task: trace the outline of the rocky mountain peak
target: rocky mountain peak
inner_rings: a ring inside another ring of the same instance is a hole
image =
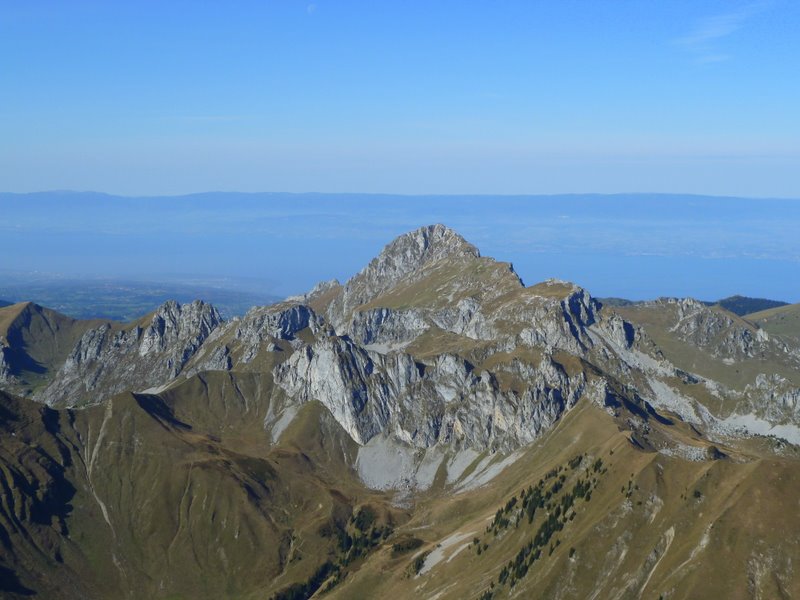
[[[336,278],[330,280],[318,282],[311,290],[303,294],[288,296],[285,300],[285,302],[293,302],[307,304],[324,297],[334,292],[341,287],[341,283]]]
[[[347,282],[347,288],[364,279],[372,280],[381,279],[383,287],[388,288],[398,281],[413,272],[443,259],[480,258],[478,249],[453,230],[441,224],[435,224],[420,228],[400,236],[393,241],[357,275]]]
[[[424,226],[400,236],[388,244],[380,254],[373,262],[383,263],[392,262],[399,266],[412,267],[423,263],[436,261],[446,257],[450,258],[459,257],[480,257],[480,251],[455,231],[442,224]]]
[[[336,324],[357,306],[364,304],[393,288],[400,282],[423,276],[428,269],[446,259],[450,262],[458,262],[462,260],[476,260],[481,258],[479,250],[467,241],[458,233],[442,224],[434,224],[419,228],[400,236],[390,243],[360,272],[345,283],[339,297],[333,300],[328,311],[329,317]]]
[[[196,300],[191,303],[182,305],[174,300],[170,300],[161,305],[154,313],[149,324],[145,329],[139,349],[139,354],[144,355],[154,351],[163,351],[178,343],[185,342],[196,337],[204,339],[222,322],[221,316],[215,307],[200,300]]]
[[[29,324],[33,315],[41,314],[45,312],[53,312],[29,301],[8,305],[0,316],[0,335],[8,336],[9,331],[23,327]]]
[[[179,328],[186,325],[195,324],[212,329],[219,325],[223,320],[215,306],[200,300],[196,300],[190,303],[183,304],[170,299],[158,307],[154,312],[150,324],[155,326],[159,322],[163,322]]]

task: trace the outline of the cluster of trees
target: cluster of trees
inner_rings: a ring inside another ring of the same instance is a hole
[[[562,471],[564,467],[560,466],[547,472],[543,478],[539,480],[535,487],[531,486],[521,491],[519,497],[513,496],[503,507],[499,508],[492,523],[487,528],[487,532],[493,532],[496,536],[511,525],[512,518],[517,527],[523,514],[527,515],[529,525],[533,520],[533,516],[537,507],[544,507],[546,502],[561,489],[566,478]],[[553,485],[545,493],[544,488],[546,482],[554,478],[557,478]],[[516,509],[519,503],[520,508]]]
[[[627,483],[627,491],[624,485],[621,489],[622,493],[626,495],[624,496],[629,499],[633,494],[634,491],[638,491],[639,487],[638,484],[634,485],[631,478]]]
[[[396,542],[392,546],[392,556],[396,557],[400,555],[416,549],[423,545],[423,540],[413,537]]]
[[[363,507],[351,516],[344,528],[340,524],[322,531],[322,535],[335,535],[337,541],[335,561],[327,560],[312,574],[306,582],[294,584],[274,594],[270,600],[306,600],[312,596],[327,582],[324,591],[328,591],[337,585],[347,574],[346,567],[359,558],[365,555],[393,532],[392,528],[388,525],[381,526],[374,511],[368,507]]]
[[[583,460],[584,456],[585,455],[577,455],[568,461],[568,465],[570,469],[574,470],[578,467],[579,467]]]
[[[430,551],[426,551],[421,553],[413,560],[411,565],[411,569],[414,575],[419,574],[424,565],[425,561],[430,553]]]
[[[376,524],[376,516],[373,510],[368,507],[363,507],[350,518],[347,528],[336,530],[338,541],[338,547],[341,554],[340,562],[344,566],[365,555],[373,548],[392,533],[392,528],[387,525],[382,527]]]
[[[522,517],[527,518],[528,524],[532,524],[537,509],[544,508],[551,510],[555,505],[550,501],[563,490],[567,477],[567,467],[574,472],[583,463],[584,455],[577,455],[568,461],[567,466],[560,466],[549,471],[545,475],[537,484],[521,491],[518,499],[515,495],[502,507],[498,509],[492,522],[487,528],[487,532],[492,532],[496,536],[503,530],[509,527],[513,521],[517,527]],[[579,479],[571,492],[562,498],[562,506],[560,510],[566,512],[567,508],[571,507],[575,498],[591,500],[591,486],[596,483],[596,477],[591,480]],[[591,470],[598,474],[601,470],[603,465],[602,459],[598,458],[591,466]],[[551,479],[555,479],[551,486],[545,492],[545,483]]]
[[[338,574],[341,568],[330,561],[325,561],[306,582],[293,584],[287,588],[273,595],[271,600],[306,600],[311,597],[334,572]]]
[[[488,529],[492,531],[497,535],[499,531],[507,528],[510,524],[509,518],[517,503],[517,497],[515,496],[508,501],[504,507],[499,508],[495,515],[495,517]]]
[[[577,470],[583,462],[584,456],[578,455],[568,461],[567,466],[561,466],[548,472],[536,485],[523,489],[518,498],[514,496],[503,506],[497,512],[487,531],[497,535],[515,519],[517,527],[523,517],[527,517],[528,523],[532,524],[538,509],[544,509],[547,513],[533,536],[501,570],[498,577],[498,585],[507,585],[513,588],[519,580],[526,576],[533,563],[541,557],[545,550],[550,556],[560,544],[560,540],[554,538],[576,514],[574,507],[577,500],[590,501],[592,491],[597,484],[597,478],[593,474],[602,474],[608,471],[603,466],[603,461],[599,458],[586,469],[584,476],[578,475],[577,479],[569,491],[562,493],[567,483],[567,467],[573,471]],[[491,599],[497,591],[493,580],[489,589],[480,597],[485,600]],[[545,490],[546,481],[555,479],[549,487]],[[570,557],[574,556],[576,549],[570,548]],[[480,547],[477,537],[474,543]]]

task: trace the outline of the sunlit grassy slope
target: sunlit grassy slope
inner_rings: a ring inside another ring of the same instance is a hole
[[[800,342],[800,304],[793,304],[745,315],[747,319],[757,324],[771,334],[788,337],[796,342]]]

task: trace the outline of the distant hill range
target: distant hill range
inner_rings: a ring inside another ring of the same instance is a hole
[[[701,301],[705,306],[719,306],[739,316],[743,316],[788,305],[789,303],[781,301],[762,298],[755,298],[738,295],[734,295],[717,301]],[[611,297],[599,299],[602,304],[610,306],[621,307],[639,304],[645,301],[634,301],[622,298]]]
[[[8,275],[0,272],[0,296],[9,300],[0,300],[0,307],[14,303],[31,301],[50,308],[76,319],[106,319],[116,321],[128,322],[154,310],[169,300],[185,303],[198,299],[213,303],[223,317],[228,318],[244,315],[251,307],[274,303],[280,299],[275,295],[242,289],[238,283],[214,282],[188,282],[140,281],[105,279],[68,279],[33,276],[28,280],[21,274]]]
[[[773,300],[760,298],[752,298],[739,295],[735,295],[730,297],[720,300],[715,303],[709,303],[709,305],[718,305],[735,314],[742,316],[753,313],[788,305],[787,302]]]

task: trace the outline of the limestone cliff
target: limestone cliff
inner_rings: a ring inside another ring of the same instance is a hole
[[[159,307],[154,313],[127,327],[107,323],[87,331],[79,340],[47,387],[35,394],[34,398],[51,405],[78,406],[97,403],[117,393],[129,390],[142,390],[163,385],[176,377],[209,336],[221,323],[221,317],[215,308],[201,301],[185,305],[170,301]]]

